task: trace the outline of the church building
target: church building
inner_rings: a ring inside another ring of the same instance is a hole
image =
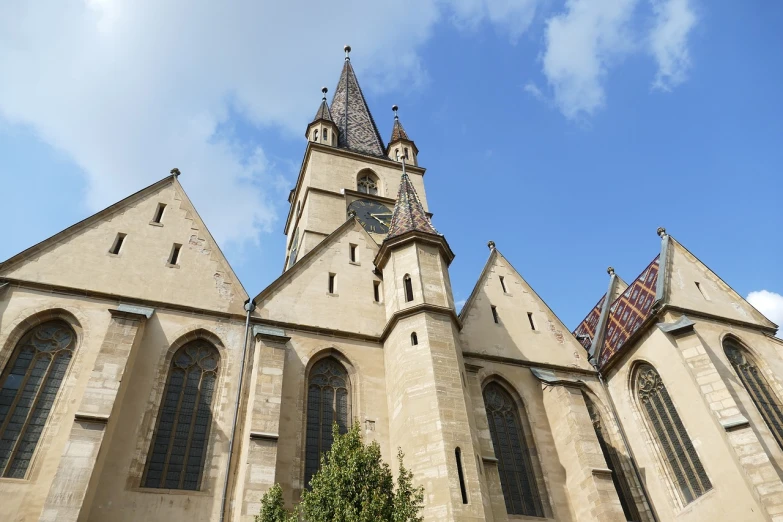
[[[246,292],[178,180],[179,170],[0,264],[0,520],[10,522],[253,522],[263,493],[279,482],[288,507],[294,507],[332,442],[332,423],[344,430],[357,422],[366,441],[377,441],[394,470],[397,447],[425,493],[424,521],[552,521],[566,522],[783,521],[783,341],[775,337],[776,327],[664,229],[650,235],[650,250],[639,257],[641,275],[625,280],[610,267],[606,292],[572,333],[490,240],[487,260],[462,311],[457,312],[448,271],[455,254],[433,221],[418,147],[395,112],[386,142],[365,100],[346,48],[341,74],[329,104],[326,92],[305,132],[306,147],[284,227],[286,242],[282,275],[259,293]]]

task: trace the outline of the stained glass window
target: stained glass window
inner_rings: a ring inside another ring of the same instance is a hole
[[[494,382],[487,385],[483,392],[489,426],[498,466],[502,489],[508,513],[541,517],[545,517],[535,477],[532,459],[521,424],[517,405],[510,395],[500,384]]]
[[[635,380],[636,392],[656,442],[662,454],[679,491],[684,504],[688,504],[712,488],[711,483],[669,395],[657,371],[648,364],[643,364],[637,370]]]
[[[779,399],[770,386],[756,362],[747,350],[743,349],[734,339],[726,339],[723,344],[725,354],[734,368],[741,381],[779,444],[783,449],[783,408]]]
[[[200,488],[210,426],[212,422],[211,406],[214,394],[220,357],[217,349],[205,340],[195,340],[181,347],[173,357],[148,458],[147,470],[143,482],[143,487],[189,490],[196,490]]]
[[[340,433],[347,432],[350,416],[350,400],[348,374],[344,367],[336,360],[330,357],[318,361],[311,369],[308,382],[305,470],[305,485],[309,486],[310,480],[319,468],[321,454],[330,449],[333,441],[332,434],[332,424],[337,421]]]
[[[24,478],[75,349],[76,335],[69,325],[62,321],[50,321],[37,326],[25,334],[18,343],[0,379],[0,477]]]

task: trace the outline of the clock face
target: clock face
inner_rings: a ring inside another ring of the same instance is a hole
[[[356,216],[362,225],[368,232],[376,234],[387,234],[389,230],[389,226],[392,215],[392,211],[383,204],[373,200],[365,199],[359,199],[354,201],[348,206],[348,210],[355,210]]]

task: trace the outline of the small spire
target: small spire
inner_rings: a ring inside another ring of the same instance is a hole
[[[491,251],[495,250],[496,246],[494,241],[490,240],[487,244],[487,245],[490,250]]]
[[[401,183],[389,227],[389,231],[386,239],[390,239],[397,236],[410,232],[415,231],[438,235],[438,231],[434,228],[421,203],[410,179],[405,170],[405,162],[403,157],[403,172],[401,178]]]
[[[350,45],[345,45],[344,47],[345,55],[345,59],[346,61],[350,61],[350,57],[351,47]]]
[[[325,85],[324,87],[322,87],[321,91],[323,95],[322,97],[322,101],[326,101],[326,95],[328,91],[328,89]]]
[[[614,267],[610,266],[607,269],[607,273],[611,276],[613,276],[615,273]]]
[[[658,227],[657,231],[657,235],[662,238],[667,235],[666,230],[664,227]]]
[[[395,103],[392,108],[394,115],[394,120],[392,133],[389,141],[389,145],[394,142],[400,140],[404,140],[411,141],[401,123],[399,119],[398,112],[399,108]]]

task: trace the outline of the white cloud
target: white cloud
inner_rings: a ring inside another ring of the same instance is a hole
[[[262,144],[248,145],[228,131],[238,115],[255,127],[279,129],[292,136],[301,133],[318,105],[321,85],[334,86],[341,67],[343,43],[352,43],[354,63],[366,87],[409,85],[426,77],[416,52],[445,13],[469,12],[502,25],[513,35],[527,27],[534,0],[497,2],[461,0],[459,9],[441,0],[407,0],[369,3],[253,0],[218,2],[203,0],[102,0],[25,2],[11,0],[0,5],[0,120],[32,128],[42,140],[67,154],[87,174],[87,205],[95,211],[166,175],[173,166],[181,169],[183,183],[218,241],[242,243],[257,240],[261,232],[269,230],[276,218],[275,202],[284,201],[285,191],[279,189],[282,170],[289,176],[296,167],[275,165],[280,161]]]
[[[653,85],[656,88],[667,91],[683,82],[690,67],[690,60],[688,48],[688,35],[696,23],[697,18],[688,0],[651,0],[655,17],[655,25],[650,34],[650,49],[658,65],[658,70]]]
[[[547,0],[452,0],[451,5],[454,11],[453,20],[457,26],[473,30],[477,29],[480,23],[487,20],[506,32],[512,41],[516,41],[530,26],[533,21],[538,6]]]
[[[543,71],[554,92],[554,102],[566,117],[573,118],[591,115],[605,104],[604,80],[610,67],[635,48],[629,25],[638,0],[566,0],[566,12],[551,17],[547,22],[545,38],[546,46],[543,56]]]
[[[783,295],[773,292],[764,290],[750,292],[747,297],[747,301],[774,323],[783,328]],[[779,331],[778,336],[780,337],[783,332]]]

